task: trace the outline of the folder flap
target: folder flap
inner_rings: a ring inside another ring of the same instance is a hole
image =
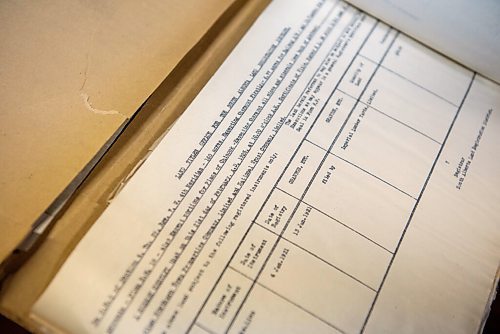
[[[5,1],[0,3],[0,78],[0,94],[2,101],[0,116],[0,219],[2,233],[0,241],[0,259],[4,259],[23,238],[37,219],[113,135],[133,114],[187,53],[235,0],[148,0],[144,1],[118,0],[97,1],[57,0],[53,1]]]

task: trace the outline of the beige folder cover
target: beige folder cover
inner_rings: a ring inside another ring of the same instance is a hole
[[[48,284],[68,254],[106,206],[111,195],[134,169],[157,139],[186,107],[215,71],[270,0],[246,1],[240,0],[96,1],[56,1],[26,2],[0,2],[0,74],[1,78],[0,93],[4,101],[0,115],[0,259],[4,259],[24,237],[34,222],[124,123],[141,108],[115,143],[79,189],[40,248],[24,266],[6,282],[0,294],[0,312],[34,331],[38,328],[28,317],[32,305]]]
[[[0,1],[0,96],[2,100],[0,118],[0,259],[4,259],[23,238],[34,222],[75,177],[125,121],[129,119],[186,54],[235,0],[150,0],[142,1],[120,0],[92,1],[66,0],[46,1]]]

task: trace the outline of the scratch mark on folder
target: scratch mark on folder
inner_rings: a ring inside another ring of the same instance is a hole
[[[81,96],[85,106],[88,110],[96,114],[105,115],[120,115],[124,117],[126,117],[126,116],[115,110],[103,110],[95,108],[91,103],[89,99],[90,99],[89,95],[85,92],[81,92],[80,95]]]

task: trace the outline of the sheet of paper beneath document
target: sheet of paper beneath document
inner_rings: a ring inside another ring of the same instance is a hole
[[[499,210],[500,164],[498,149],[500,130],[500,87],[341,1],[278,0],[272,3],[164,139],[86,235],[34,307],[33,315],[57,328],[73,333],[240,333],[435,332],[472,333],[480,328],[499,262],[500,246]]]
[[[500,26],[497,21],[500,16],[500,2],[495,0],[470,1],[465,0],[350,0],[351,3],[376,16],[383,21],[393,25],[402,31],[446,55],[494,80],[498,83],[500,82],[500,66],[498,66],[498,56],[500,52]]]

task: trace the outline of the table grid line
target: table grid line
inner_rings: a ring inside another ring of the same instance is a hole
[[[432,137],[413,127],[400,120],[395,117],[391,116],[367,103],[363,101],[359,102],[379,113],[393,120],[410,129],[425,137],[434,142],[440,145],[442,144],[442,143]],[[338,91],[343,93],[348,96],[354,99],[356,99],[355,97],[348,93],[340,89],[338,89]]]
[[[190,332],[193,326],[211,295],[224,273],[228,265],[241,245],[247,234],[251,226],[251,223],[249,227],[240,241],[228,262],[219,276],[208,295],[201,306],[187,330],[188,334]],[[287,118],[291,113],[299,101],[301,97],[314,79],[317,75],[322,66],[319,66],[312,76],[308,83],[299,95],[299,96],[288,113]],[[367,17],[359,11],[357,11],[352,20],[346,26],[345,30],[354,23],[357,19],[357,15],[361,15],[363,17]],[[330,56],[333,49],[335,45],[335,42],[332,47],[325,57],[321,64],[323,64]],[[375,24],[372,28],[372,32],[378,22],[378,19]],[[354,60],[353,58],[347,68],[349,68]],[[332,10],[337,6],[340,2],[339,1]],[[340,39],[342,34],[337,38]],[[328,99],[325,105],[328,103]]]
[[[320,256],[309,250],[283,236],[280,238],[288,242],[301,250],[305,251],[305,252],[324,263],[340,272],[346,276],[347,276],[354,280],[365,287],[373,291],[374,292],[378,291],[377,290],[361,280],[354,276],[341,269],[328,261],[324,259]],[[273,231],[267,227],[257,222],[254,222],[254,224],[262,228],[279,237],[280,235],[274,231]]]
[[[346,333],[342,330],[336,326],[312,312],[308,310],[299,304],[296,303],[279,293],[267,286],[259,282],[256,282],[256,284],[270,292],[279,297],[290,304],[293,305],[303,311],[324,323],[330,327],[342,333]],[[251,281],[253,279],[249,277],[243,273],[231,266],[228,267],[247,279]]]
[[[302,195],[300,199],[303,200],[307,192],[327,157],[343,130],[357,106],[358,102],[362,97],[375,74],[380,66],[381,65],[377,65],[353,107],[341,127],[325,155],[319,165]],[[265,261],[253,282],[253,283],[246,295],[236,314],[233,318],[226,332],[228,332],[235,320],[257,280],[266,266],[269,259],[275,250],[287,227],[294,215],[300,203],[300,201],[295,207],[277,239]],[[399,35],[399,31],[393,39],[382,57],[382,62],[385,57],[398,37]],[[300,149],[301,145],[306,139],[314,125],[316,120],[318,119],[322,111],[320,111],[312,126],[306,134],[300,144],[295,153]],[[372,32],[369,33],[357,53],[362,49]],[[287,165],[274,187],[278,184],[288,167]],[[335,87],[325,105],[325,107],[328,101],[336,90],[337,87]],[[339,81],[337,86],[342,82],[343,76]],[[352,62],[356,57],[354,55]],[[346,71],[350,68],[351,63]]]
[[[320,32],[320,27],[322,27],[337,7],[337,5],[334,5],[329,11],[328,13],[316,27],[312,31],[313,35],[311,36],[314,37],[319,30]],[[274,94],[277,90],[278,89],[275,89],[266,101],[264,105],[268,105],[266,104],[272,99],[270,99]],[[170,272],[176,264],[177,260],[172,264],[172,268],[168,269],[167,273],[171,273]],[[292,59],[294,65],[297,61],[298,61],[299,57],[297,57]],[[333,19],[331,23],[330,21],[330,25],[335,25],[338,23],[334,20]],[[301,56],[306,49],[305,47],[299,52]],[[183,254],[184,250],[188,248],[186,246],[179,254]],[[242,140],[237,143],[235,147],[239,146],[239,144],[244,141],[242,141]],[[312,41],[312,38],[310,38],[307,43],[308,46],[311,41]],[[250,128],[249,126],[245,131],[245,135],[247,133]],[[272,72],[274,73],[278,67],[277,65],[273,70]],[[263,132],[262,130],[255,141],[260,137],[260,136]],[[333,31],[333,27],[329,32],[327,28],[328,34],[329,34]],[[280,81],[279,85],[284,82],[284,78]],[[253,119],[252,124],[256,121],[257,117]],[[280,61],[280,64],[285,58],[284,56]],[[259,115],[264,109],[263,107],[259,112]],[[226,160],[222,165],[224,166],[228,160]],[[303,75],[302,74],[305,72],[301,72],[299,77]],[[199,201],[198,201],[195,207],[201,202]],[[231,177],[231,179],[236,174],[234,173]],[[287,54],[291,49],[291,48],[287,50]],[[288,72],[285,76],[285,78],[288,74],[292,72]],[[266,125],[267,128],[267,125],[271,123],[269,121]],[[301,31],[301,33],[305,31],[305,29]],[[195,210],[191,210],[191,214]],[[189,245],[189,243],[192,239],[191,238],[188,242]],[[266,80],[267,82],[270,78],[270,77]],[[176,258],[179,260],[180,256]],[[206,191],[202,196],[207,193]],[[241,165],[237,168],[239,169]],[[218,174],[222,168],[217,173]],[[214,207],[212,206],[210,210]],[[273,116],[275,115],[274,113]],[[220,194],[219,197],[221,196]]]
[[[410,194],[401,189],[387,181],[370,172],[354,163],[351,162],[346,159],[341,157],[334,153],[330,152],[317,144],[308,139],[305,139],[306,141],[320,149],[341,160],[356,168],[373,177],[387,185],[391,187],[405,195],[415,200],[416,200],[416,198]]]
[[[405,195],[415,200],[417,199],[412,195],[403,190],[389,182],[374,174],[370,172],[356,164],[344,158],[343,158],[336,154],[331,152],[327,152],[331,155],[343,161],[360,170],[380,181],[396,190]]]
[[[294,152],[290,160],[273,187],[273,190],[278,185],[286,171],[291,162],[294,158],[297,153],[300,149],[303,143],[309,134],[325,108],[328,104],[331,98],[336,91],[338,87],[343,80],[345,75],[353,63],[356,57],[364,46],[378,24],[380,22],[377,20],[370,31],[367,35],[360,47],[352,59],[350,63],[332,91],[330,95],[326,101],[324,106],[319,112],[317,116],[309,129]],[[278,236],[278,239],[273,246],[270,253],[266,259],[257,276],[249,290],[246,295],[236,314],[233,318],[226,332],[227,333],[232,326],[238,314],[245,302],[252,289],[266,265],[270,257],[277,245],[280,239]],[[356,105],[355,105],[351,111],[351,112],[343,124],[336,137],[337,138],[345,126],[351,115]],[[288,220],[280,234],[282,235],[288,224],[296,211],[298,206],[296,206],[291,216]],[[257,218],[260,213],[267,202],[272,192],[272,190],[264,202],[256,217]],[[393,41],[397,38],[397,34],[396,36]],[[307,192],[307,187],[304,193]],[[365,92],[363,91],[361,95]]]
[[[429,89],[413,81],[400,73],[397,72],[383,65],[379,64],[383,69],[391,73],[420,88],[429,93],[453,106],[458,108],[459,106],[440,95]],[[377,62],[364,55],[360,54],[360,56],[369,61],[375,64],[378,64]]]
[[[278,187],[274,188],[284,193],[297,200],[325,216],[331,219],[335,222],[350,230],[375,245],[391,254],[394,254],[390,250],[383,246],[378,243],[362,233],[351,227],[345,223],[318,208],[310,203],[300,199],[284,190]]]
[[[412,210],[409,218],[404,228],[393,255],[384,276],[377,293],[365,319],[360,334],[364,333],[366,327],[374,308],[392,265],[403,240],[420,201],[436,166],[447,140],[456,121],[463,105],[469,93],[476,76],[476,72],[473,72],[473,74],[466,91],[454,117],[450,125],[446,135],[429,173],[419,195],[415,204]]]

